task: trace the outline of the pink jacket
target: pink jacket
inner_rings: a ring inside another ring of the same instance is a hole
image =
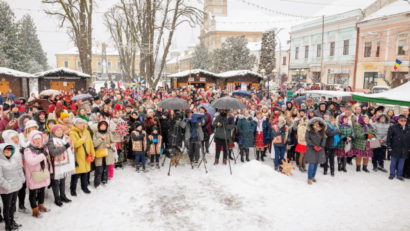
[[[24,152],[25,170],[26,178],[26,182],[27,188],[32,189],[30,190],[46,187],[50,184],[50,178],[47,178],[47,179],[40,182],[35,183],[32,178],[32,172],[34,172],[42,170],[40,164],[43,160],[45,164],[45,169],[51,168],[50,169],[50,173],[54,173],[53,172],[52,166],[49,166],[48,161],[45,155],[41,154],[38,154],[32,151],[30,147],[27,147]],[[33,136],[37,134],[39,134],[42,138],[43,140],[43,135],[41,132],[37,131],[32,131],[29,135],[29,139],[32,146],[33,144]],[[45,146],[44,150],[48,153],[48,150]],[[43,141],[40,142],[43,143]]]

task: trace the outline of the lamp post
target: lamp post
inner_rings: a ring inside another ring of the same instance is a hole
[[[274,78],[277,77],[277,72],[278,72],[275,68],[272,72],[272,74]],[[268,92],[269,90],[270,81],[268,84]],[[274,80],[273,81],[274,83]]]
[[[296,69],[296,71],[298,74],[298,86],[299,84],[298,88],[302,87],[301,86],[300,84],[302,76],[302,72],[306,71],[303,69]]]
[[[264,77],[265,75],[265,71],[266,73],[265,69],[262,69],[260,72],[263,77],[263,79],[265,79]],[[269,84],[268,86],[268,93],[269,91]]]

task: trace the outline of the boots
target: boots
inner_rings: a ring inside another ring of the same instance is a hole
[[[44,204],[39,204],[38,208],[40,212],[50,212],[50,210],[44,207]]]
[[[246,161],[249,162],[250,161],[249,156],[249,149],[245,149],[246,155]]]
[[[229,154],[229,158],[230,160],[234,160],[232,156],[232,152],[233,153],[232,149],[230,149],[228,150]]]
[[[317,181],[313,176],[311,180],[314,182],[318,182]]]
[[[12,225],[10,221],[5,221],[5,229],[6,231],[10,231],[14,230]]]
[[[367,165],[363,165],[363,168],[362,168],[364,172],[369,173],[371,172],[367,169]]]
[[[261,152],[261,161],[264,162],[264,157],[267,155],[265,154],[266,150],[266,148],[265,151],[262,151]]]
[[[21,224],[17,224],[14,220],[15,219],[11,219],[11,221],[10,222],[13,230],[17,230],[23,226]]]
[[[90,194],[91,192],[91,190],[90,192],[88,188],[84,188],[86,189],[82,189],[85,194]]]
[[[38,218],[42,218],[43,217],[41,213],[39,212],[38,207],[34,208],[32,210],[32,216]]]
[[[340,161],[342,161],[342,170],[343,172],[347,172],[346,167],[347,160],[348,159],[344,158]]]
[[[70,189],[71,196],[77,197],[75,196],[77,196],[76,189]]]
[[[214,165],[218,165],[219,163],[219,159],[215,159]]]
[[[261,157],[266,157],[266,147],[263,152],[262,150],[262,154]]]
[[[55,200],[55,204],[60,207],[64,206],[63,205],[62,200],[61,202],[61,197],[56,197]]]
[[[356,166],[356,171],[358,172],[362,171],[360,170],[361,166],[359,165],[360,166]]]
[[[259,157],[260,151],[256,151],[256,160],[259,161]]]
[[[19,207],[18,211],[22,213],[27,213],[25,214],[29,213],[29,212],[24,205],[24,201],[23,203],[19,203]]]
[[[240,149],[241,162],[244,163],[244,152],[243,154],[244,150],[245,149]]]
[[[223,165],[226,165],[227,163],[227,159],[223,159]]]
[[[179,155],[181,154],[176,154],[175,157],[175,164],[178,165],[179,165]]]
[[[64,194],[60,196],[61,201],[65,203],[71,203],[72,201],[71,200],[67,198],[65,194]]]

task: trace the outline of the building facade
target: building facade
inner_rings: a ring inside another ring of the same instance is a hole
[[[395,2],[370,15],[356,24],[359,30],[359,35],[357,66],[355,88],[358,91],[370,91],[374,85],[389,86],[393,88],[401,85],[408,80],[404,77],[409,73],[409,69],[410,23],[410,5],[405,2]],[[402,63],[395,71],[394,67],[397,59]]]
[[[310,83],[316,83],[320,82],[327,85],[332,84],[342,84],[348,86],[353,84],[353,80],[355,63],[357,34],[356,23],[364,17],[361,9],[355,10],[332,16],[327,16],[322,19],[311,21],[292,27],[290,32],[291,38],[290,68],[288,81],[298,81]]]

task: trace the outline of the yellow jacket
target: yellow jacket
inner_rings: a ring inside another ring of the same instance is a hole
[[[72,140],[74,145],[74,151],[76,156],[76,160],[78,164],[78,167],[76,167],[76,174],[85,173],[86,173],[90,172],[91,168],[90,164],[91,163],[86,161],[86,156],[84,150],[83,144],[85,145],[87,152],[95,157],[95,152],[92,138],[88,130],[87,129],[87,125],[84,125],[83,131],[82,131],[75,126],[73,125],[70,132],[69,131],[69,136]],[[89,137],[86,139],[84,139],[84,135],[86,135]]]

